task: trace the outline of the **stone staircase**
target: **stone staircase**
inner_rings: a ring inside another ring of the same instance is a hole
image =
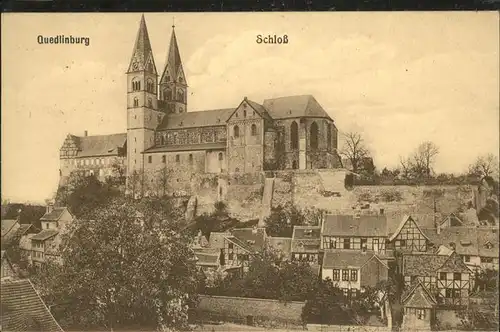
[[[275,178],[266,178],[265,180],[263,193],[262,200],[261,214],[259,220],[259,227],[264,227],[265,225],[264,221],[271,213],[271,208],[274,189],[274,184]]]

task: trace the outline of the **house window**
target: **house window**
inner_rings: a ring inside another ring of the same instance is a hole
[[[353,289],[355,288],[351,289],[351,297],[354,298],[357,296],[357,289]]]
[[[218,159],[219,161],[223,161],[223,153],[219,153],[218,155]]]
[[[349,281],[349,270],[342,270],[342,281]]]
[[[448,298],[452,298],[453,296],[453,289],[446,289],[445,292],[445,297]]]
[[[166,163],[166,157],[164,154],[162,157],[162,163]]]
[[[228,255],[228,260],[233,260],[234,255],[231,251]]]
[[[339,281],[340,279],[340,270],[338,269],[334,269],[333,272],[333,280],[335,281]]]
[[[459,289],[453,289],[453,297],[456,298],[460,298],[461,296],[461,290]]]
[[[417,319],[421,320],[425,319],[425,309],[416,309],[416,313]]]
[[[453,275],[453,279],[456,280],[461,280],[461,273],[454,273]]]
[[[247,115],[247,113],[245,109],[243,112],[243,116],[246,117]]]
[[[134,107],[138,107],[139,105],[139,101],[137,97],[135,97],[134,100]]]
[[[234,126],[233,130],[233,134],[234,138],[238,138],[239,136],[239,128],[236,124],[236,126]]]
[[[251,127],[251,134],[252,136],[256,136],[257,134],[257,126],[254,124],[252,124]]]
[[[400,246],[402,247],[406,247],[406,240],[400,240]]]
[[[489,257],[481,257],[480,259],[481,263],[493,263],[493,258]]]
[[[351,270],[351,281],[357,281],[358,277],[358,273],[357,272],[359,271],[355,270]]]
[[[467,263],[470,262],[470,256],[465,255],[464,257],[463,255],[464,261],[465,262]]]
[[[175,160],[176,158],[176,162],[180,162],[180,156],[178,155],[176,155]]]
[[[347,288],[343,288],[343,295],[346,297],[350,296],[349,295],[349,289]]]
[[[350,249],[350,238],[345,238],[343,242],[343,248],[346,249]]]
[[[367,247],[367,239],[365,238],[361,238],[361,243],[360,241],[361,245],[361,249],[366,249]]]
[[[446,280],[446,273],[444,272],[440,272],[439,275],[439,279],[442,280]]]
[[[228,247],[229,249],[233,249],[233,243],[228,243]]]
[[[148,163],[152,163],[152,156],[148,156]]]
[[[191,154],[189,154],[189,163],[192,164],[193,162],[193,155]]]

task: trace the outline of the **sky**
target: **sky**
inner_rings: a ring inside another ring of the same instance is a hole
[[[377,168],[398,166],[399,156],[410,154],[422,141],[432,141],[441,149],[434,168],[438,172],[462,172],[478,155],[499,152],[499,21],[497,12],[426,12],[275,13],[145,13],[158,72],[162,73],[175,16],[176,33],[188,85],[188,111],[237,107],[244,97],[262,103],[264,99],[290,95],[312,94],[334,120],[340,132],[359,131],[370,148]],[[126,132],[126,72],[130,59],[141,15],[137,13],[45,14],[27,14],[3,13],[1,17],[2,121],[2,200],[42,202],[56,192],[59,173],[59,150],[68,132],[80,136],[87,129],[90,135]],[[90,45],[39,45],[36,38],[40,35],[48,37],[60,35],[90,37]],[[290,43],[279,45],[256,44],[258,34],[287,35]]]

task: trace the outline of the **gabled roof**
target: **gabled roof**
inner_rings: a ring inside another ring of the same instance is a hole
[[[249,105],[261,118],[268,120],[272,120],[272,119],[265,108],[261,105],[254,101],[250,100],[245,97],[243,101],[234,109],[233,110],[228,117],[227,121],[232,117],[235,112],[239,109],[241,105],[245,103]]]
[[[64,213],[65,212],[67,211],[69,214],[69,210],[65,207],[53,207],[51,211],[44,214],[40,219],[42,221],[58,221]]]
[[[43,230],[39,233],[35,235],[30,239],[34,240],[43,241],[48,239],[58,234],[59,233],[57,230],[53,229],[46,229],[44,230]]]
[[[429,239],[425,233],[421,230],[417,223],[411,216],[407,215],[405,215],[401,221],[396,231],[390,236],[389,241],[391,241],[392,242],[399,234],[407,222],[413,222],[416,227],[424,237],[428,240],[430,240]]]
[[[234,108],[229,108],[227,109],[220,109],[191,112],[187,112],[176,114],[169,114],[163,118],[162,122],[156,129],[160,131],[162,130],[177,129],[201,127],[225,126],[228,118],[234,110]]]
[[[312,95],[300,95],[296,96],[291,96],[269,99],[264,100],[263,106],[268,112],[270,116],[274,119],[309,117],[319,117],[326,118],[331,120],[331,118],[328,114],[316,100]]]
[[[439,255],[431,253],[414,253],[410,254],[403,254],[403,275],[408,276],[435,276],[437,272],[449,258],[449,256],[443,255]]]
[[[266,243],[267,234],[265,228],[240,228],[236,229],[233,229],[231,232],[232,235],[237,238],[251,247],[253,251],[259,251],[263,249]]]
[[[439,224],[439,225],[443,225],[448,219],[452,219],[449,221],[454,221],[459,224],[458,225],[462,226],[464,224],[462,220],[454,213],[451,213],[442,220]],[[450,226],[454,227],[453,225]]]
[[[330,236],[347,236],[370,237],[368,236],[377,237],[387,237],[387,218],[383,215],[361,215],[358,217],[351,215],[326,215],[323,224],[323,235]]]
[[[209,236],[209,247],[211,248],[215,248],[220,249],[224,248],[224,240],[227,236],[231,236],[231,233],[227,232],[211,232]]]
[[[291,248],[292,252],[297,253],[311,253],[318,252],[320,248],[320,244],[321,240],[320,238],[321,234],[321,228],[318,226],[294,226],[293,231]]]
[[[389,267],[380,260],[374,252],[370,251],[363,253],[359,251],[337,249],[335,250],[329,250],[325,251],[323,258],[323,268],[333,269],[354,268],[361,268],[372,259],[376,259],[380,264],[387,268]]]
[[[462,258],[455,252],[453,251],[448,257],[448,258],[439,269],[438,271],[441,272],[470,273],[472,272],[467,266],[464,262]]]
[[[144,15],[142,15],[136,39],[134,46],[132,56],[127,73],[140,71],[147,70],[155,74],[157,73],[155,64],[151,45],[147,28],[145,20]],[[151,61],[152,67],[150,68],[147,67],[149,61]],[[133,67],[134,63],[138,63],[136,68]]]
[[[410,288],[410,289],[407,293],[403,294],[402,298],[402,302],[405,307],[422,308],[432,308],[438,303],[435,299],[427,289],[423,285],[420,281]]]
[[[72,140],[76,145],[78,149],[77,157],[87,157],[110,156],[115,156],[119,154],[119,149],[123,148],[126,142],[127,133],[121,133],[119,134],[102,135],[88,136],[82,136],[68,135],[67,140]]]
[[[1,322],[3,331],[29,332],[36,330],[51,332],[56,332],[63,331],[52,315],[47,307],[36,291],[31,282],[27,279],[13,280],[15,279],[1,280],[1,297],[2,313]]]

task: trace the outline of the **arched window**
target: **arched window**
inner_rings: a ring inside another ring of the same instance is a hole
[[[251,127],[251,134],[252,136],[256,136],[257,134],[257,126],[254,124],[252,124]]]
[[[239,132],[239,128],[236,124],[233,129],[233,134],[234,138],[238,138],[240,133]]]
[[[180,156],[178,155],[176,155],[175,160],[176,158],[176,162],[180,162]]]
[[[193,162],[193,155],[191,154],[189,154],[189,163],[192,164]]]
[[[149,108],[153,108],[153,103],[151,98],[148,98],[148,106]]]
[[[138,78],[134,78],[132,81],[132,85],[133,91],[139,91],[141,88],[140,79]]]
[[[317,122],[313,122],[310,127],[310,146],[311,150],[316,150],[318,147],[318,125],[315,123]]]
[[[219,161],[223,161],[223,153],[219,153],[218,155],[218,159]]]
[[[332,126],[329,122],[327,125],[327,147],[330,152],[332,149]]]
[[[184,91],[182,90],[178,90],[177,93],[177,100],[183,102],[184,102]]]
[[[291,149],[294,150],[299,148],[299,141],[298,128],[298,124],[294,121],[293,121],[290,128],[290,139]]]
[[[139,105],[139,101],[137,97],[135,97],[134,100],[134,107],[138,107]]]
[[[152,80],[148,79],[146,82],[146,90],[149,92],[153,92],[153,84]]]

